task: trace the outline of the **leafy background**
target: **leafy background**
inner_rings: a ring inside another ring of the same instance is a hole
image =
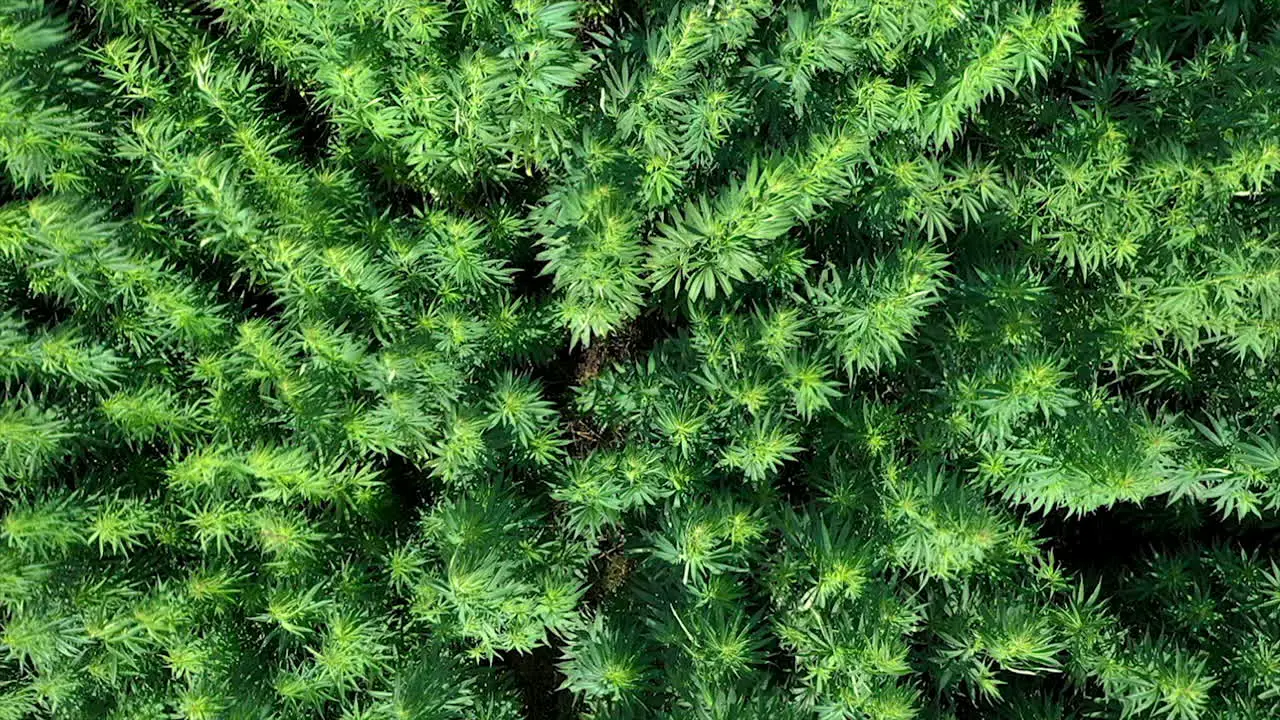
[[[1280,83],[1275,4],[1266,0],[1043,2],[943,0],[637,3],[459,0],[5,0],[0,6],[0,377],[0,718],[878,718],[1272,718],[1280,716],[1280,571],[1277,567],[1280,256],[1275,221]]]

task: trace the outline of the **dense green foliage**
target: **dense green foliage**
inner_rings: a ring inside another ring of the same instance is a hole
[[[546,718],[1067,720],[1089,718],[1272,720],[1280,716],[1280,8],[1274,0],[672,0],[615,5],[593,0],[0,0],[0,718],[420,720]]]

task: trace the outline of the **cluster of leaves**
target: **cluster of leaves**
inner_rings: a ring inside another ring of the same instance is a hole
[[[1267,0],[1018,0],[660,0],[618,8],[597,0],[8,0],[0,5],[0,718],[87,718],[431,720],[529,717],[880,720],[1136,718],[1258,720],[1280,717],[1280,204],[1280,15]]]

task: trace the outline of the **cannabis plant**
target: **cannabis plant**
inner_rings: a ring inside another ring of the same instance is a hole
[[[0,0],[0,719],[301,720],[685,719],[690,720],[1273,720],[1280,717],[1280,8],[1272,0],[512,0]]]

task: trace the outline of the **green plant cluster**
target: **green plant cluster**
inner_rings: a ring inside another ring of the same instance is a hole
[[[1280,4],[1266,0],[0,0],[0,719],[221,720],[492,720],[526,718],[738,720],[1275,720],[1280,714]]]

